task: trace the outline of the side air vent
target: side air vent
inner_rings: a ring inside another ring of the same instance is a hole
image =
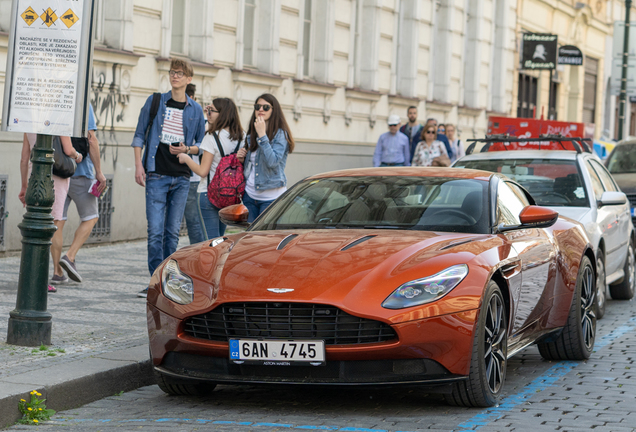
[[[283,239],[279,244],[277,248],[277,250],[281,250],[290,242],[297,237],[298,237],[298,234],[291,234]]]
[[[347,245],[340,250],[343,251],[344,251],[362,243],[370,239],[376,237],[373,235],[368,235],[370,236],[365,236],[358,239]]]

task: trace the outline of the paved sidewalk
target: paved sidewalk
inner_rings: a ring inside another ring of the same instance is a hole
[[[48,295],[48,310],[53,316],[52,345],[46,349],[18,347],[6,343],[9,312],[15,308],[20,257],[0,258],[0,429],[20,418],[17,402],[22,398],[27,399],[29,392],[36,389],[46,398],[48,407],[57,410],[79,406],[122,391],[128,391],[154,382],[149,361],[145,308],[145,299],[137,298],[137,294],[148,282],[146,243],[142,241],[81,249],[77,259],[78,270],[85,281],[80,284],[73,282],[57,286],[58,291]],[[187,238],[182,238],[179,247],[187,245]]]

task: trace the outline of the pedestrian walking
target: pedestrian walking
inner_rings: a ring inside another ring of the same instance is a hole
[[[51,253],[54,270],[59,268],[59,263],[61,255],[63,238],[61,229],[64,205],[68,191],[70,182],[69,178],[62,178],[52,173],[54,193],[54,200],[51,211],[54,222],[57,228],[52,238]],[[36,142],[37,134],[25,133],[23,136],[23,144],[20,163],[21,183],[21,189],[18,196],[23,205],[26,206],[26,192],[28,184],[28,180],[31,174],[32,166],[30,159],[32,150]],[[74,149],[70,137],[59,137],[64,154],[74,159],[76,163],[82,162],[82,155]],[[55,292],[58,290],[52,285],[48,285],[48,292]]]
[[[408,122],[400,128],[400,132],[404,133],[409,139],[409,148],[410,156],[409,161],[412,161],[413,156],[415,148],[419,142],[423,126],[417,121],[418,114],[418,110],[416,106],[410,106],[407,111]]]
[[[378,139],[374,153],[373,162],[373,167],[384,166],[411,166],[410,157],[409,142],[408,137],[404,134],[399,132],[400,122],[400,117],[394,114],[389,116],[388,122],[389,131],[382,134]]]
[[[241,126],[237,107],[230,98],[217,98],[205,109],[208,120],[208,130],[201,143],[201,161],[200,165],[184,154],[178,155],[179,162],[187,165],[193,172],[198,174],[201,179],[198,185],[198,215],[202,223],[205,239],[210,239],[222,236],[225,232],[226,226],[220,221],[218,213],[219,209],[212,204],[208,198],[208,186],[222,157],[219,146],[223,149],[223,154],[228,155],[234,152],[245,139],[245,134]]]
[[[433,166],[446,166],[450,165],[450,160],[447,155],[445,145],[440,141],[436,139],[437,133],[437,128],[432,121],[425,125],[421,138],[423,139],[418,144],[415,150],[413,161],[413,166],[420,166],[424,167]]]
[[[51,280],[52,283],[62,284],[68,282],[69,278],[76,282],[82,282],[82,278],[78,271],[75,263],[77,254],[90,235],[99,218],[98,205],[98,198],[106,188],[106,179],[102,172],[98,141],[95,132],[97,128],[93,108],[89,103],[88,128],[88,154],[77,166],[74,174],[70,179],[68,192],[64,203],[62,219],[57,227],[61,237],[67,219],[67,215],[71,200],[75,203],[80,219],[80,224],[74,234],[74,238],[66,254],[62,256]],[[97,195],[90,192],[94,179],[98,182],[96,190]],[[68,276],[64,275],[65,270]]]
[[[248,128],[245,146],[238,151],[237,156],[244,164],[244,173],[246,180],[246,187],[243,202],[249,211],[249,222],[255,220],[272,202],[286,191],[287,180],[284,172],[288,155],[293,152],[295,143],[279,102],[273,95],[265,93],[259,96],[256,100]]]
[[[189,189],[184,215],[186,223],[188,236],[190,244],[195,244],[204,241],[206,238],[204,234],[203,225],[199,211],[198,189],[201,178],[190,166],[192,173],[190,178]],[[196,85],[191,83],[186,86],[186,93],[192,100],[197,101],[196,94]],[[191,154],[189,157],[197,166],[200,162],[200,154]],[[192,147],[196,143],[190,143]]]
[[[446,124],[446,135],[449,140],[453,154],[453,157],[450,158],[451,164],[461,157],[465,156],[465,151],[464,146],[462,141],[456,137],[456,129],[455,125],[451,124]]]
[[[440,141],[445,145],[448,157],[450,158],[454,155],[453,154],[448,138],[443,134],[436,132],[437,133],[436,140]],[[426,123],[427,124],[432,123],[435,127],[437,132],[438,125],[438,121],[434,118],[429,118]]]
[[[156,94],[149,97],[141,110],[132,144],[135,155],[135,181],[146,189],[146,214],[148,226],[148,268],[151,275],[162,261],[176,251],[180,226],[183,217],[188,194],[191,172],[188,166],[180,163],[177,157],[178,153],[198,154],[200,144],[205,134],[203,112],[200,106],[185,93],[186,86],[192,81],[193,69],[189,62],[179,59],[172,59],[169,72],[171,90],[161,95]],[[146,298],[148,290],[147,286],[137,296]],[[157,112],[151,113],[154,99]],[[142,156],[142,149],[145,144],[145,149]],[[188,146],[184,143],[195,143]]]

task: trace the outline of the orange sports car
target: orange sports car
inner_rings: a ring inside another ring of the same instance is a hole
[[[499,174],[467,169],[394,167],[337,171],[313,176],[293,185],[242,233],[228,235],[181,249],[163,262],[153,276],[146,301],[151,356],[162,390],[171,394],[202,394],[212,391],[217,383],[278,383],[350,385],[423,384],[443,393],[450,404],[468,406],[492,406],[502,393],[508,358],[534,342],[545,359],[586,359],[594,347],[596,323],[594,312],[595,275],[594,256],[582,226],[538,205],[520,185]],[[244,224],[247,209],[241,204],[221,210],[222,220]]]

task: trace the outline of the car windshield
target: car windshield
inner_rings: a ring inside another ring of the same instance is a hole
[[[582,207],[590,207],[580,170],[575,160],[560,160],[536,158],[537,159],[498,159],[458,161],[455,167],[477,169],[501,173],[518,182],[532,195],[538,205],[549,206]]]
[[[401,229],[452,232],[489,233],[489,213],[487,209],[488,181],[467,179],[427,177],[385,176],[365,176],[361,177],[342,177],[307,180],[300,182],[267,209],[266,213],[251,226],[249,230],[304,229],[330,229],[347,228],[370,229]]]
[[[610,156],[607,166],[609,171],[613,174],[632,173],[636,173],[636,145],[618,145]]]

